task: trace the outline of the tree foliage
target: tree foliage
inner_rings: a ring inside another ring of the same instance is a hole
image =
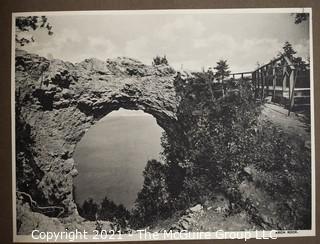
[[[168,217],[169,203],[169,197],[167,189],[166,180],[166,166],[160,162],[156,160],[149,160],[143,172],[144,179],[143,188],[138,194],[136,202],[135,208],[133,212],[131,220],[131,224],[137,228],[142,227],[166,217]]]
[[[98,204],[91,198],[88,198],[90,199],[84,201],[81,208],[78,208],[79,212],[80,215],[86,219],[93,221],[97,219],[98,208],[99,208]]]
[[[258,110],[253,98],[253,94],[250,85],[244,81],[243,84],[238,84],[239,93],[229,94],[222,99],[218,99],[212,102],[207,87],[197,88],[203,92],[190,88],[189,92],[196,94],[192,99],[185,98],[181,103],[180,110],[184,117],[186,129],[184,128],[188,142],[185,162],[186,176],[184,181],[186,194],[188,202],[193,203],[200,201],[202,196],[209,194],[213,189],[220,190],[225,187],[224,183],[227,178],[229,183],[237,183],[237,172],[248,162],[242,158],[245,157],[244,152],[251,147],[251,139],[256,118],[258,114]],[[199,110],[202,112],[194,114],[189,108]]]
[[[222,81],[222,80],[230,75],[229,65],[227,64],[227,60],[222,60],[222,59],[218,61],[216,66],[213,68],[216,70],[215,77],[217,79],[220,81]]]
[[[287,56],[290,60],[293,60],[294,57],[297,52],[293,49],[292,44],[287,41],[286,41],[283,47],[282,46],[283,52],[283,54]]]
[[[33,36],[28,36],[22,34],[25,33],[39,29],[43,29],[47,30],[48,35],[53,35],[52,28],[51,24],[48,21],[47,17],[45,16],[30,16],[24,17],[20,16],[22,17],[17,17],[15,22],[16,30],[15,40],[18,45],[23,46],[30,43],[35,41]]]
[[[153,61],[152,64],[153,66],[162,65],[160,64],[168,65],[168,61],[166,57],[166,55],[165,55],[162,57],[161,57],[157,55],[154,59],[153,57]]]
[[[301,58],[303,57],[296,56],[297,53],[290,42],[286,41],[284,44],[284,46],[282,48],[283,51],[282,52],[280,55],[284,55],[288,57],[295,66],[301,68],[299,69],[304,69],[305,67],[306,62]]]
[[[121,225],[119,226],[125,227],[126,225],[126,221],[128,221],[130,217],[130,212],[121,204],[117,205],[111,200],[107,198],[109,197],[105,197],[100,203],[95,202],[91,197],[83,202],[82,206],[78,206],[78,210],[80,215],[84,218],[91,221],[100,220],[112,221],[117,223]]]
[[[297,13],[295,14],[294,15],[295,19],[294,23],[297,24],[299,24],[303,22],[304,21],[308,20],[309,18],[309,13]]]
[[[115,218],[117,219],[121,219],[122,217],[126,219],[128,219],[130,215],[128,210],[121,204],[117,205],[106,197],[102,200],[98,214],[100,219],[103,220],[111,220]]]

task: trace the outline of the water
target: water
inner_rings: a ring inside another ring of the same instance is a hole
[[[133,207],[137,194],[141,190],[143,183],[143,178],[142,173],[148,159],[159,159],[161,150],[160,139],[163,129],[158,126],[154,117],[141,111],[133,111],[121,109],[118,111],[114,111],[108,115],[94,126],[89,129],[77,146],[74,157],[79,174],[74,180],[76,199],[77,203],[81,204],[90,197],[98,202],[106,196],[118,204],[122,204],[129,209]]]

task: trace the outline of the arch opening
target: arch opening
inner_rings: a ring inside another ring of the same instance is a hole
[[[158,124],[154,116],[141,110],[132,110],[121,108],[109,113],[103,117],[93,126],[89,129],[78,143],[73,154],[74,162],[79,174],[73,179],[74,191],[74,199],[78,207],[83,205],[84,201],[91,199],[98,203],[106,197],[117,205],[121,204],[129,210],[133,208],[138,192],[142,189],[143,181],[143,172],[148,160],[155,159],[161,162],[161,135],[165,132],[162,127]]]

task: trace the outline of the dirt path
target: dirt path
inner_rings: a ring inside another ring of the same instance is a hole
[[[311,138],[310,135],[310,125],[305,115],[292,112],[288,117],[288,110],[278,105],[270,103],[264,103],[262,111],[260,118],[264,120],[267,120],[273,123],[277,127],[282,130],[286,133],[292,135],[296,135],[299,139],[304,141],[306,143],[310,143]]]

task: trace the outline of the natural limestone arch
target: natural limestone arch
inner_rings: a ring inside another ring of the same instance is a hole
[[[158,124],[169,134],[174,131],[177,123],[177,109],[179,101],[174,88],[174,80],[175,72],[168,66],[147,66],[135,60],[126,58],[119,58],[112,60],[102,61],[95,59],[88,59],[82,62],[75,64],[58,60],[48,60],[42,57],[17,50],[16,55],[15,89],[16,93],[16,135],[17,141],[16,156],[17,175],[17,190],[23,190],[36,199],[41,198],[40,205],[54,206],[62,206],[65,210],[64,214],[69,215],[76,212],[76,206],[73,200],[73,177],[78,174],[72,157],[76,146],[89,128],[109,113],[120,108],[135,110],[139,109],[154,116]],[[18,177],[25,176],[31,178],[26,182]]]

